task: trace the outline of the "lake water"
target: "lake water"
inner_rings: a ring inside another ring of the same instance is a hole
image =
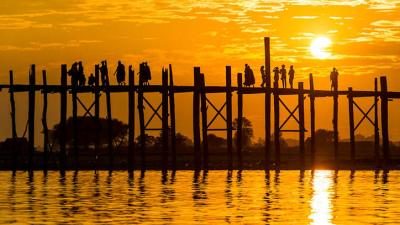
[[[148,171],[143,175],[136,171],[132,177],[124,171],[109,173],[104,171],[96,174],[92,171],[75,172],[67,172],[64,177],[57,172],[49,172],[47,176],[40,172],[36,172],[31,176],[24,172],[17,172],[14,177],[11,172],[0,172],[0,224],[319,224],[398,224],[400,219],[400,171],[392,171],[388,173],[369,171],[358,171],[354,173],[347,171],[327,171],[322,170],[313,172],[283,171],[279,173],[271,172],[268,177],[264,171],[234,171],[230,173],[226,171],[210,171],[206,174],[201,173],[197,175],[192,171],[177,171],[175,175],[169,173],[166,177],[157,171]]]

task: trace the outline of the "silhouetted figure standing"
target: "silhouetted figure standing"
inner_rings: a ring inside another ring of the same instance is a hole
[[[83,66],[82,61],[79,61],[78,66],[78,78],[79,86],[84,86],[86,82],[86,79],[84,74],[84,70]]]
[[[245,80],[243,84],[246,87],[248,87],[253,86],[254,88],[255,80],[254,73],[253,71],[248,64],[245,64],[245,68],[244,75]]]
[[[278,84],[278,87],[279,85],[278,81],[279,83],[279,74],[280,72],[278,67],[275,67],[273,71],[274,75],[274,85],[275,83]]]
[[[338,88],[338,78],[339,74],[336,68],[333,68],[333,69],[330,75],[331,85],[331,90],[337,90]]]
[[[244,75],[244,84],[243,82],[244,87],[248,87],[251,85],[249,84],[250,82],[249,83],[250,77],[249,79],[250,75],[250,72],[248,64],[245,64]]]
[[[265,87],[263,86],[266,85],[267,79],[266,73],[263,65],[262,67],[261,65],[260,70],[262,80],[261,87]]]
[[[76,62],[74,62],[71,67],[69,71],[68,70],[68,74],[71,78],[71,85],[73,86],[77,86],[78,84],[78,63]]]
[[[139,79],[141,84],[149,86],[149,80],[151,80],[151,72],[150,68],[147,63],[148,62],[144,62],[140,64],[139,69]]]
[[[289,79],[290,88],[293,89],[293,83],[295,72],[294,68],[293,70],[293,65],[291,65],[290,68],[289,73],[288,71]]]
[[[102,64],[100,68],[101,78],[102,85],[104,86],[109,84],[108,79],[108,69],[106,60],[102,61],[101,64]]]
[[[284,66],[283,64],[280,70],[281,77],[282,83],[283,88],[286,88],[286,74],[287,72],[285,68],[285,64]]]
[[[125,85],[125,67],[120,60],[119,62],[118,60],[118,65],[116,70],[114,74],[115,76],[116,74],[117,81],[119,85]]]
[[[95,85],[95,78],[93,74],[92,72],[88,78],[88,85],[92,87]]]

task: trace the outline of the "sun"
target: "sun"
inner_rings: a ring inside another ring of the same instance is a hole
[[[316,58],[321,59],[326,59],[330,57],[331,55],[331,53],[326,49],[329,48],[331,46],[332,42],[329,38],[325,37],[316,37],[312,42],[310,46],[310,51],[312,55]]]

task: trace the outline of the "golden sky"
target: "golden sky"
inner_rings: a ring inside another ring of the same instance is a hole
[[[259,83],[259,66],[264,62],[263,37],[267,36],[271,37],[272,66],[294,64],[296,71],[296,81],[303,81],[311,71],[316,77],[316,89],[329,89],[328,75],[332,67],[337,67],[340,74],[340,90],[352,86],[356,89],[373,89],[373,76],[385,74],[389,76],[389,90],[400,90],[400,8],[400,0],[290,0],[246,1],[140,0],[61,0],[55,1],[3,0],[0,9],[0,82],[8,82],[8,70],[14,69],[17,82],[26,82],[29,64],[36,63],[38,70],[47,69],[50,83],[58,83],[60,63],[70,64],[78,59],[84,62],[87,76],[93,71],[93,65],[106,58],[113,70],[118,59],[137,68],[140,61],[148,61],[155,77],[153,84],[160,81],[161,68],[171,63],[173,66],[176,84],[193,84],[193,66],[200,66],[205,74],[207,84],[224,84],[225,72],[225,65],[232,65],[233,74],[243,71],[244,64],[248,63],[252,66]],[[259,97],[245,97],[245,116],[250,118],[255,125],[257,138],[263,136],[263,107],[250,107],[263,99]],[[317,128],[331,128],[331,99],[324,99],[317,107]],[[322,60],[310,53],[310,43],[318,37],[325,37],[331,40],[331,45],[324,50],[330,55]],[[341,100],[341,122],[340,129],[342,138],[348,138],[347,101],[344,96]],[[1,134],[9,136],[9,106],[0,109],[2,127]],[[126,121],[126,100],[115,99],[114,115]],[[21,121],[26,117],[25,96],[17,97],[20,103],[17,108]],[[191,127],[180,121],[177,128],[191,136]],[[400,138],[400,128],[391,127],[393,138]],[[178,106],[178,114],[182,113],[182,118],[191,120],[183,108]],[[3,90],[0,100],[8,103],[8,95]],[[371,129],[367,127],[360,130],[366,135],[373,134]],[[54,109],[53,123],[58,121],[58,110]],[[191,101],[191,96],[177,98],[184,102]],[[394,115],[396,109],[391,108],[393,121],[400,122]],[[24,122],[19,122],[19,133],[23,132]],[[58,108],[58,97],[54,97],[54,106]],[[318,117],[328,113],[329,119]],[[307,89],[308,81],[304,80]]]

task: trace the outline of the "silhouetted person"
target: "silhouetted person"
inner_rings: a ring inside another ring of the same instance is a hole
[[[254,88],[255,80],[254,73],[253,71],[248,64],[245,64],[245,68],[244,75],[245,80],[243,84],[244,84],[245,87],[248,87],[253,86]]]
[[[78,66],[78,80],[79,86],[84,86],[86,82],[86,78],[84,74],[84,69],[82,63],[82,61],[79,61]]]
[[[78,63],[76,62],[74,62],[71,67],[69,71],[68,70],[68,74],[71,78],[71,85],[73,86],[77,86],[78,84]]]
[[[151,80],[151,71],[149,66],[147,62],[145,62],[144,66],[145,72],[145,76],[147,81],[147,85],[149,85],[149,80]]]
[[[281,77],[282,83],[283,88],[286,88],[286,73],[287,73],[285,68],[285,64],[284,66],[283,64],[280,70]]]
[[[261,87],[265,87],[263,86],[266,85],[267,79],[266,73],[263,65],[262,67],[261,65],[260,70],[262,80]]]
[[[243,82],[244,87],[249,87],[250,85],[250,68],[247,63],[246,65],[245,63],[244,76],[244,84]]]
[[[88,78],[88,85],[92,87],[95,86],[95,78],[93,74],[92,72]]]
[[[279,85],[278,81],[279,83],[279,74],[280,72],[278,67],[275,67],[273,71],[274,75],[274,85],[275,83],[278,84],[278,87]]]
[[[339,74],[336,68],[333,68],[333,69],[330,75],[331,85],[331,90],[337,90],[338,88],[338,78]]]
[[[293,70],[293,65],[291,65],[290,68],[289,73],[288,71],[289,79],[290,88],[293,89],[293,83],[295,72],[294,68]]]
[[[118,61],[118,65],[116,70],[114,74],[115,76],[116,74],[117,81],[119,85],[125,85],[125,66],[120,62],[122,61]]]
[[[141,84],[149,86],[149,80],[151,80],[151,73],[150,68],[147,63],[148,62],[144,62],[140,64],[139,69],[139,79]]]
[[[108,79],[108,69],[106,60],[102,61],[101,64],[102,64],[100,68],[101,80],[103,86],[104,86],[108,84],[109,84]]]
[[[249,76],[249,84],[254,87],[255,82],[255,78],[253,70],[250,68],[250,65],[249,68],[249,73],[250,71]]]

